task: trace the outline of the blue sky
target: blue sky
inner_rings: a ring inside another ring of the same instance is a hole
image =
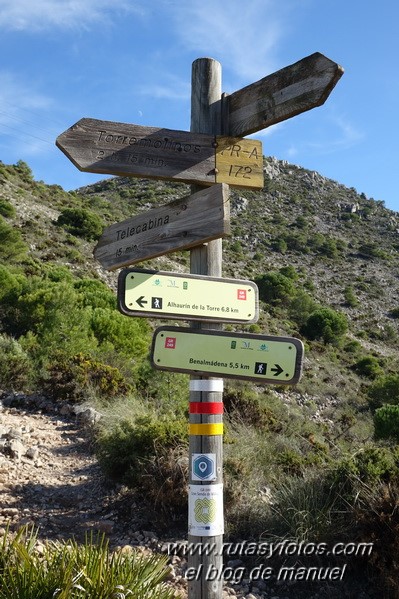
[[[190,127],[191,62],[200,57],[212,57],[222,64],[223,91],[230,93],[318,51],[343,66],[346,71],[324,105],[253,135],[263,142],[263,153],[313,170],[384,203],[390,209],[399,211],[398,160],[399,37],[398,33],[399,5],[395,0],[366,1],[353,0],[167,0],[0,0],[0,160],[10,165],[21,159],[29,164],[37,180],[58,184],[69,191],[105,177],[80,172],[55,145],[56,137],[83,117],[188,131]]]

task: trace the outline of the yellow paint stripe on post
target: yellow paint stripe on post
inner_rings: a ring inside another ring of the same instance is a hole
[[[223,423],[203,423],[199,424],[189,424],[189,434],[192,435],[223,435]]]

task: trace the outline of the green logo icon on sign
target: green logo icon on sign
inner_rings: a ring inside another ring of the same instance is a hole
[[[194,512],[196,521],[201,522],[205,524],[209,524],[215,521],[216,516],[217,512],[217,505],[215,499],[203,498],[205,499],[197,499],[195,502]]]

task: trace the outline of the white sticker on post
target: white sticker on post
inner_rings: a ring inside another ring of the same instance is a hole
[[[224,384],[223,379],[196,379],[194,380],[190,380],[190,384],[189,387],[190,391],[205,392],[223,392]]]
[[[223,483],[211,485],[189,485],[189,511],[188,534],[195,536],[216,536],[224,534],[223,505]]]

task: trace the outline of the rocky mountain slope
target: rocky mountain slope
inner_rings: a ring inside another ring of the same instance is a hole
[[[306,483],[308,470],[317,477],[345,457],[357,456],[364,447],[371,448],[372,458],[381,455],[373,440],[373,421],[367,392],[376,377],[399,372],[399,214],[385,208],[383,203],[300,167],[267,156],[264,160],[265,186],[260,192],[231,190],[232,236],[223,241],[223,276],[256,280],[260,290],[260,316],[258,324],[230,327],[275,335],[298,335],[305,343],[304,374],[299,384],[292,388],[264,387],[248,384],[226,384],[224,399],[229,431],[225,446],[226,466],[226,490],[229,515],[239,533],[248,492],[256,505],[271,504],[279,510],[278,490],[283,480],[286,490]],[[181,379],[157,379],[142,362],[138,372],[131,366],[140,359],[129,352],[128,338],[138,335],[143,346],[149,340],[148,329],[124,330],[121,322],[111,340],[103,339],[104,331],[112,332],[115,308],[107,293],[89,282],[104,281],[115,293],[118,273],[106,272],[93,257],[93,248],[104,227],[191,193],[183,184],[114,177],[69,193],[58,186],[35,181],[27,164],[20,162],[14,165],[0,165],[0,275],[6,286],[6,306],[0,305],[0,353],[22,370],[27,363],[42,371],[35,384],[60,389],[71,372],[85,378],[88,369],[110,377],[128,372],[136,393],[132,404],[139,415],[146,409],[161,422],[173,414],[186,417],[186,398]],[[40,473],[57,459],[57,448],[46,447],[40,427],[72,451],[84,446],[83,438],[70,422],[55,414],[46,425],[41,416],[26,416],[27,428],[19,430],[12,422],[17,415],[7,408],[3,415],[0,439],[6,452],[0,457],[1,493],[5,502],[26,489],[33,507],[11,504],[0,519],[0,529],[9,517],[16,522],[22,517],[48,518],[47,526],[56,536],[58,516],[70,508],[64,489],[67,473],[41,484]],[[344,318],[347,328],[339,337],[308,334],[308,317],[320,306]],[[140,267],[182,272],[189,270],[189,252],[177,252],[141,263]],[[107,493],[92,456],[85,462],[105,501],[92,515],[99,525],[109,512]],[[19,463],[18,478],[28,472],[32,482],[17,478],[19,487],[10,491],[11,480],[1,465],[16,471],[15,460]],[[41,485],[54,505],[45,514],[39,499]],[[94,357],[82,355],[82,345],[87,341],[96,353]],[[56,334],[62,346],[61,360],[52,344]],[[88,481],[84,473],[74,488],[84,487]],[[87,336],[79,341],[80,316]],[[0,381],[10,381],[0,362]],[[90,402],[94,394],[88,382],[85,399]],[[53,323],[46,328],[47,309],[51,309]],[[8,389],[3,382],[4,397],[22,388]],[[39,347],[43,339],[51,346],[47,352]],[[64,305],[62,293],[66,293],[72,305]],[[378,467],[385,471],[385,453]],[[148,320],[149,330],[159,324]],[[287,491],[286,501],[296,498]],[[24,294],[20,303],[17,290]]]

